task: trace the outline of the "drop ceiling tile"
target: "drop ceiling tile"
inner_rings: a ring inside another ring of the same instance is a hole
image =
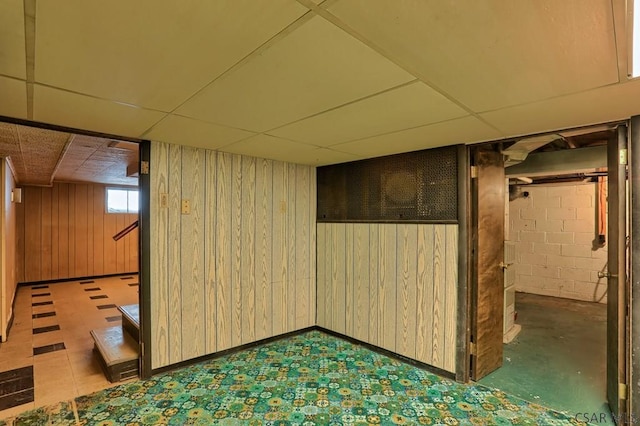
[[[293,0],[230,0],[187,2],[178,6],[174,2],[150,0],[130,1],[88,2],[81,0],[70,0],[62,2],[38,2],[36,26],[36,81],[98,97],[169,112],[208,83],[308,11],[305,7]]]
[[[129,137],[139,137],[149,128],[163,117],[163,113],[147,110],[126,105],[71,93],[42,86],[34,85],[34,120],[75,128]]]
[[[396,2],[383,0],[349,0],[336,2],[327,9],[364,37],[392,56],[399,62],[476,112],[485,111],[566,94],[617,82],[618,76],[613,17],[610,0],[595,0],[586,3],[582,0],[551,0],[506,2],[501,0],[487,0],[471,2],[431,1]]]
[[[26,82],[5,77],[0,76],[0,93],[2,94],[0,97],[0,115],[26,119],[27,117],[27,97]]]
[[[177,110],[178,114],[233,127],[262,132],[390,88],[414,79],[415,78],[332,24],[317,16],[309,20],[265,51],[216,81]]]
[[[362,158],[367,158],[456,144],[461,144],[498,139],[503,135],[474,117],[469,116],[462,118],[379,136],[336,145],[331,147],[336,150],[357,155]]]
[[[351,154],[336,151],[331,149],[321,148],[267,135],[258,135],[221,148],[220,151],[293,163],[312,165],[330,164],[354,160],[358,158]]]
[[[249,137],[255,135],[255,133],[205,122],[175,115],[169,115],[159,123],[149,132],[145,136],[145,138],[164,142],[210,149],[215,149]]]
[[[0,74],[26,79],[25,32],[23,0],[2,0],[0,4]]]
[[[316,116],[270,131],[269,134],[322,146],[329,146],[339,143],[433,123],[467,115],[466,111],[450,101],[423,83],[415,82]]]
[[[629,118],[634,115],[640,115],[640,105],[637,101],[640,97],[640,80],[635,80],[624,84],[620,84],[525,105],[490,112],[480,115],[486,120],[504,132],[505,136],[517,136],[550,131],[593,124],[597,124]]]

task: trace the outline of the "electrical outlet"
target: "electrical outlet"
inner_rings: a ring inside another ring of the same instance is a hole
[[[182,213],[183,215],[187,215],[190,214],[191,209],[190,206],[190,200],[186,199],[183,199],[182,202],[182,209],[181,207]]]

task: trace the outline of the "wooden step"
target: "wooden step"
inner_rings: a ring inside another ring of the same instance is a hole
[[[94,349],[107,378],[112,382],[118,382],[133,377],[137,377],[139,368],[138,343],[127,333],[123,332],[123,328],[119,326],[111,327],[93,330],[90,333],[94,341]]]
[[[136,342],[139,342],[139,330],[140,326],[139,313],[139,304],[133,304],[129,305],[124,305],[117,307],[122,314],[123,319],[122,326],[126,333],[133,337]]]

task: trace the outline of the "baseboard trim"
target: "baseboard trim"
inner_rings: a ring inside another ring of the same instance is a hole
[[[68,282],[75,281],[95,279],[105,278],[138,274],[140,272],[136,271],[134,272],[127,272],[111,274],[102,275],[86,276],[81,277],[65,278],[50,280],[35,281],[25,282],[19,282],[17,286],[24,286],[24,287],[40,285],[45,284],[51,284]]]

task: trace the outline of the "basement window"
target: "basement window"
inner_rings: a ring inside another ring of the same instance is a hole
[[[138,198],[138,189],[107,188],[106,197],[107,213],[138,213],[139,209]]]

